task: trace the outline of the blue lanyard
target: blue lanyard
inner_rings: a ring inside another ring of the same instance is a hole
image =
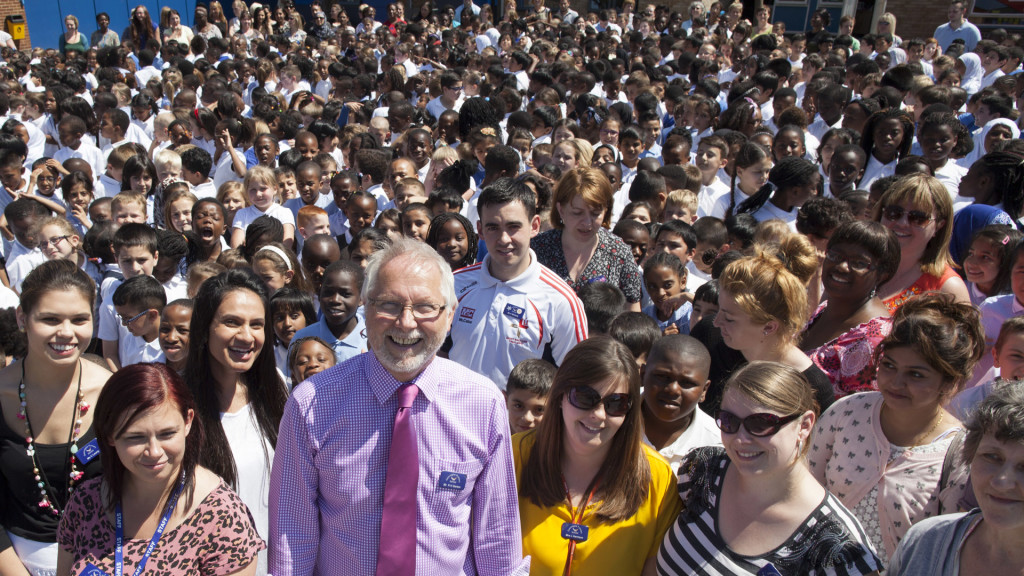
[[[185,481],[184,476],[171,496],[164,513],[147,547],[132,576],[140,576],[143,572],[149,558],[160,540],[169,521],[175,509],[178,498],[183,490]],[[115,576],[123,576],[123,543],[124,539],[123,528],[123,518],[121,505],[119,501],[115,511],[115,546],[115,563],[114,572]]]

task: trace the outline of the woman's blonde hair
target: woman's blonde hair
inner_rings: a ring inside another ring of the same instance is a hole
[[[563,174],[556,186],[554,192],[553,203],[567,207],[576,196],[580,196],[588,206],[604,210],[603,227],[609,228],[614,199],[611,189],[611,185],[606,175],[599,169],[587,165],[578,167]],[[564,228],[564,223],[557,210],[552,209],[550,220],[553,227],[559,229]]]
[[[810,262],[816,262],[815,252],[809,242],[800,242],[801,235],[793,234],[777,245],[758,245],[754,247],[755,255],[738,260],[728,265],[719,278],[720,291],[728,292],[742,310],[757,324],[779,322],[779,333],[785,340],[793,340],[805,325],[808,315],[807,292],[807,282],[814,269]]]
[[[953,206],[951,197],[945,185],[933,176],[922,174],[912,174],[899,179],[889,190],[884,193],[875,205],[872,217],[876,222],[881,222],[883,212],[886,207],[902,203],[908,203],[934,214],[937,224],[934,236],[928,243],[920,260],[922,273],[940,277],[947,267],[954,264],[949,249],[953,223]]]

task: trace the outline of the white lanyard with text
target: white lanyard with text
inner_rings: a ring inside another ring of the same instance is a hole
[[[140,576],[143,572],[150,556],[155,549],[176,507],[177,500],[183,490],[185,481],[184,476],[171,496],[164,513],[132,576]],[[120,502],[118,502],[115,512],[115,559],[114,576],[123,576],[123,543],[124,539],[123,516]]]

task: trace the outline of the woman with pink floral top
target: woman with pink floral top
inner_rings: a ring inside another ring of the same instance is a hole
[[[888,310],[877,295],[877,288],[889,280],[898,268],[900,260],[900,246],[894,233],[877,222],[855,221],[838,227],[829,240],[822,265],[821,281],[824,289],[824,300],[807,324],[801,337],[800,346],[817,366],[828,375],[837,399],[852,393],[875,390],[875,351],[879,343],[890,332],[891,320]]]
[[[911,298],[895,313],[891,333],[879,344],[877,376],[878,391],[859,393],[839,400],[819,419],[808,460],[815,476],[850,509],[862,524],[879,556],[887,560],[912,524],[937,514],[956,512],[965,493],[967,471],[956,453],[947,458],[947,451],[962,429],[959,421],[943,407],[952,395],[958,391],[984,352],[984,335],[977,310],[969,304],[954,302],[950,295],[930,293]]]

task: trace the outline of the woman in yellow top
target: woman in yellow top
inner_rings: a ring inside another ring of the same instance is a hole
[[[667,462],[643,443],[640,404],[640,375],[627,347],[605,336],[594,336],[575,347],[567,355],[557,373],[545,410],[545,417],[536,429],[516,435],[513,440],[523,538],[523,553],[532,557],[531,575],[655,574],[656,556],[664,535],[681,509],[675,476]]]

